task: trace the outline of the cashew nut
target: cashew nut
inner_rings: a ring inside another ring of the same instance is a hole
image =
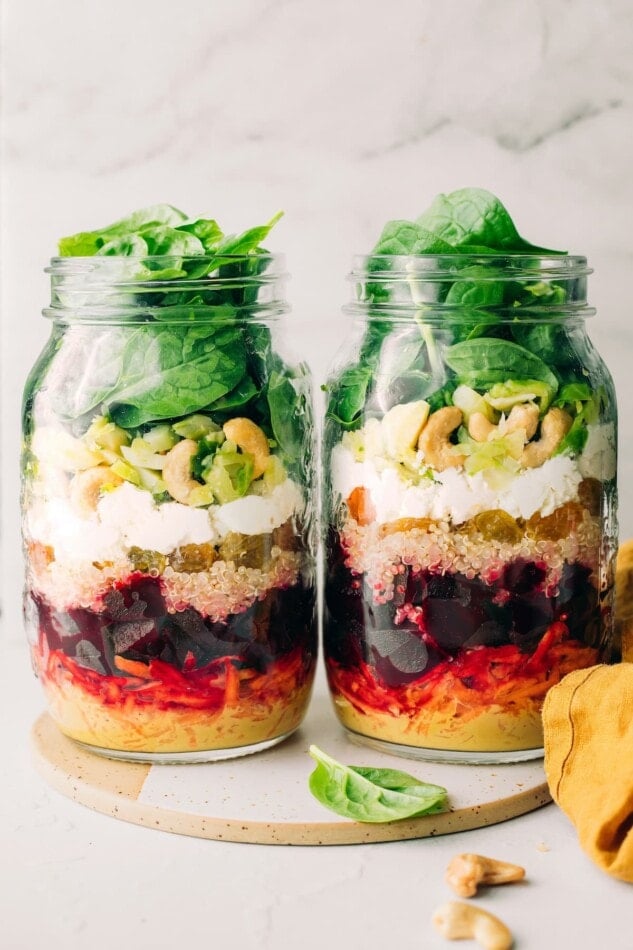
[[[166,455],[162,472],[162,477],[168,492],[175,500],[183,504],[188,504],[190,495],[192,490],[200,487],[200,483],[193,479],[191,475],[191,461],[198,449],[198,445],[193,439],[184,439],[171,448]]]
[[[547,412],[541,423],[541,434],[539,439],[526,445],[521,456],[520,462],[521,466],[529,468],[538,467],[551,457],[569,430],[572,424],[572,418],[567,412],[555,406]]]
[[[442,471],[450,467],[461,467],[465,461],[465,456],[458,451],[457,447],[452,445],[449,440],[450,434],[461,424],[463,417],[462,410],[455,406],[446,406],[431,414],[418,439],[418,447],[423,453],[425,461],[438,471]]]
[[[236,417],[226,422],[222,428],[227,439],[233,441],[239,448],[253,456],[254,465],[253,478],[255,479],[262,475],[266,469],[270,453],[267,439],[261,428],[248,418],[242,417]]]
[[[510,863],[472,853],[463,853],[455,856],[448,865],[445,880],[460,897],[471,897],[475,895],[478,885],[492,885],[503,884],[522,880],[525,876],[524,868]]]
[[[88,518],[95,512],[100,498],[102,489],[106,487],[116,487],[122,483],[122,479],[106,466],[97,466],[77,473],[70,482],[70,500],[72,505],[81,517]]]
[[[475,905],[456,901],[450,901],[437,909],[433,915],[432,922],[441,935],[450,940],[473,938],[486,950],[510,950],[513,944],[513,938],[511,933],[504,923],[495,916]]]
[[[526,442],[533,437],[537,429],[539,414],[539,408],[533,403],[527,403],[514,405],[506,419],[502,419],[496,426],[487,419],[483,413],[476,412],[471,415],[468,425],[468,430],[471,437],[479,442],[484,442],[499,435],[504,436],[519,430],[524,430],[526,434]]]

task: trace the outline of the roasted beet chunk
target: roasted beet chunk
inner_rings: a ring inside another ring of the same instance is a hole
[[[367,661],[374,665],[378,673],[387,685],[394,686],[401,685],[420,676],[429,664],[429,652],[418,631],[406,629],[367,630],[365,640]]]
[[[108,674],[125,676],[116,663],[117,656],[144,663],[157,658],[178,668],[200,668],[221,657],[228,657],[264,673],[271,662],[300,646],[311,656],[316,655],[315,587],[298,585],[285,589],[274,589],[244,612],[216,622],[203,616],[192,607],[173,613],[168,612],[157,580],[133,575],[129,584],[119,586],[105,595],[101,613],[79,607],[66,612],[55,612],[44,600],[35,596],[25,604],[29,610],[37,611],[38,626],[45,635],[50,649],[60,649],[83,665]]]
[[[518,558],[507,565],[504,570],[501,585],[505,589],[511,593],[522,594],[528,593],[534,590],[542,584],[546,576],[546,570],[544,566],[522,558]]]
[[[423,609],[423,615],[425,628],[441,649],[449,653],[453,653],[463,645],[465,641],[472,637],[486,619],[485,614],[480,610],[464,606],[457,601],[435,598],[426,598]]]

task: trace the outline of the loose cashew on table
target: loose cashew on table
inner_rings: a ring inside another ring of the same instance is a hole
[[[447,868],[445,879],[459,897],[471,897],[475,895],[479,885],[496,885],[515,882],[525,878],[525,869],[514,864],[472,853],[463,853],[457,855],[452,859]]]
[[[510,950],[513,944],[513,938],[509,929],[496,917],[475,904],[456,901],[449,901],[438,908],[432,917],[432,921],[437,930],[447,939],[452,940],[471,938],[475,939],[484,950]]]

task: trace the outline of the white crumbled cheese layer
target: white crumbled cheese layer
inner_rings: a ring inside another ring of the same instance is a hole
[[[589,426],[587,441],[579,460],[579,468],[584,477],[591,477],[603,481],[607,481],[615,478],[617,465],[616,436],[614,422]]]
[[[218,543],[230,531],[252,535],[269,532],[304,509],[304,500],[300,489],[291,479],[287,479],[267,496],[248,496],[223,505],[197,509],[176,502],[156,503],[149,492],[126,483],[104,495],[99,501],[96,512],[88,518],[81,517],[73,507],[67,497],[36,498],[26,515],[26,533],[32,539],[53,548],[56,560],[69,564],[114,561],[132,547],[167,554],[186,544]]]
[[[194,508],[175,502],[167,502],[157,506],[150,493],[127,483],[103,496],[97,506],[98,519],[100,523],[119,530],[123,546],[140,548],[165,554],[182,545],[211,543],[217,538],[206,509]]]
[[[406,517],[445,520],[460,524],[481,512],[494,509],[504,510],[513,517],[528,518],[537,512],[546,517],[564,503],[578,499],[578,487],[584,476],[575,460],[563,455],[549,459],[540,467],[523,471],[509,478],[507,483],[496,488],[487,481],[483,472],[471,475],[455,468],[433,473],[433,480],[424,479],[416,486],[402,478],[393,466],[380,468],[374,459],[356,463],[352,453],[340,443],[333,449],[331,462],[333,491],[345,500],[355,488],[361,486],[369,491],[378,523],[385,523]]]
[[[266,497],[250,495],[211,509],[210,516],[220,536],[230,531],[250,535],[267,533],[287,521],[293,514],[301,511],[303,507],[302,495],[297,485],[288,478],[283,483],[275,487],[270,496]]]

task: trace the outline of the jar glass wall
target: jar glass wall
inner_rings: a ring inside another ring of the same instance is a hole
[[[280,349],[280,320],[285,311],[283,260],[262,254],[217,260],[148,258],[142,264],[129,258],[68,258],[52,260],[51,337],[28,381],[24,398],[23,531],[26,560],[25,615],[33,662],[55,721],[66,735],[110,756],[151,761],[198,761],[244,754],[280,741],[299,725],[308,704],[316,658],[316,639],[313,501],[313,424],[310,381],[306,367],[288,362]]]
[[[329,382],[325,430],[326,540],[324,647],[329,683],[337,715],[354,738],[411,756],[477,762],[516,761],[542,755],[541,705],[547,690],[569,671],[617,658],[612,612],[616,522],[616,408],[612,380],[585,332],[587,264],[582,257],[464,255],[358,258],[352,274],[355,336],[340,354]]]

